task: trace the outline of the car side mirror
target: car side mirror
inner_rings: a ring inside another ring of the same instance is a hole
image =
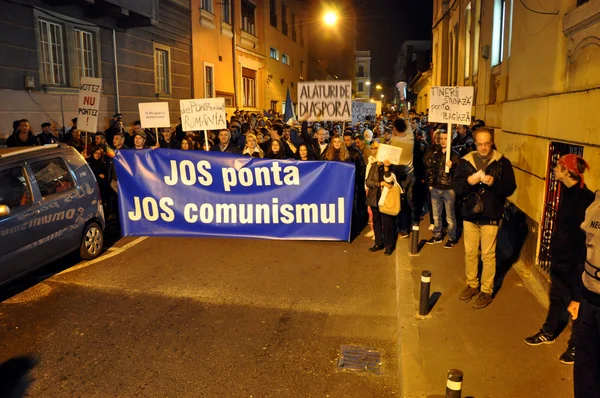
[[[0,204],[0,218],[8,217],[10,214],[10,210],[8,206],[3,204]]]

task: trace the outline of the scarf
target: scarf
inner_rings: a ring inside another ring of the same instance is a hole
[[[581,181],[580,182],[580,188],[584,188],[584,178],[583,173],[580,173],[577,166],[577,162],[579,159],[583,161],[585,165],[585,169],[589,170],[590,168],[588,163],[581,157],[577,155],[573,154],[568,154],[563,156],[559,159],[557,163],[562,166],[566,168],[568,171],[573,173],[579,176]]]

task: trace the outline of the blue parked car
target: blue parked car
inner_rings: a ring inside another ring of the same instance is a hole
[[[74,251],[78,250],[82,259],[92,259],[100,255],[103,249],[105,220],[98,185],[93,173],[83,157],[74,148],[61,144],[32,147],[0,148],[0,285],[8,282]]]

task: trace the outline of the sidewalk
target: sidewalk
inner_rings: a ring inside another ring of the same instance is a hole
[[[444,397],[448,369],[461,369],[464,374],[462,397],[488,397],[573,397],[572,366],[560,364],[558,358],[567,347],[568,331],[563,332],[555,344],[530,347],[523,342],[524,338],[537,332],[545,319],[546,309],[527,287],[513,266],[507,273],[502,286],[491,305],[484,309],[474,310],[472,304],[458,300],[459,293],[466,285],[464,271],[464,247],[462,241],[452,249],[444,249],[442,244],[424,245],[418,256],[410,257],[410,239],[398,240],[396,255],[396,272],[398,305],[400,374],[402,397]],[[426,318],[417,316],[421,270],[431,270],[431,295],[438,291],[442,295]],[[430,223],[426,220],[421,225],[420,240],[428,239],[433,235],[427,228]]]

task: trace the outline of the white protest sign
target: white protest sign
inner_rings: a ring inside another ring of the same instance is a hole
[[[352,119],[352,85],[351,81],[317,81],[313,82],[298,82],[298,121],[346,121]]]
[[[376,115],[376,109],[377,107],[375,103],[370,103],[352,101],[352,124],[354,125],[360,122],[365,122],[370,115],[372,121],[374,120]]]
[[[79,89],[79,93],[77,121],[78,130],[85,132],[96,133],[97,129],[98,115],[102,85],[102,78],[81,77]]]
[[[225,102],[225,98],[209,98],[207,99],[200,99],[180,100],[181,121],[183,131],[191,131],[206,130],[223,129],[227,129]]]
[[[384,144],[380,144],[376,157],[377,162],[382,162],[386,160],[390,161],[390,163],[395,165],[399,165],[402,152],[402,148]]]
[[[431,88],[429,97],[430,101],[428,122],[463,124],[471,124],[471,115],[473,103],[473,96],[474,90],[472,86],[457,86],[453,87],[447,86],[435,86]]]
[[[154,102],[150,103],[138,103],[141,127],[144,128],[154,128],[169,127],[171,126],[170,121],[169,106],[168,102]]]

